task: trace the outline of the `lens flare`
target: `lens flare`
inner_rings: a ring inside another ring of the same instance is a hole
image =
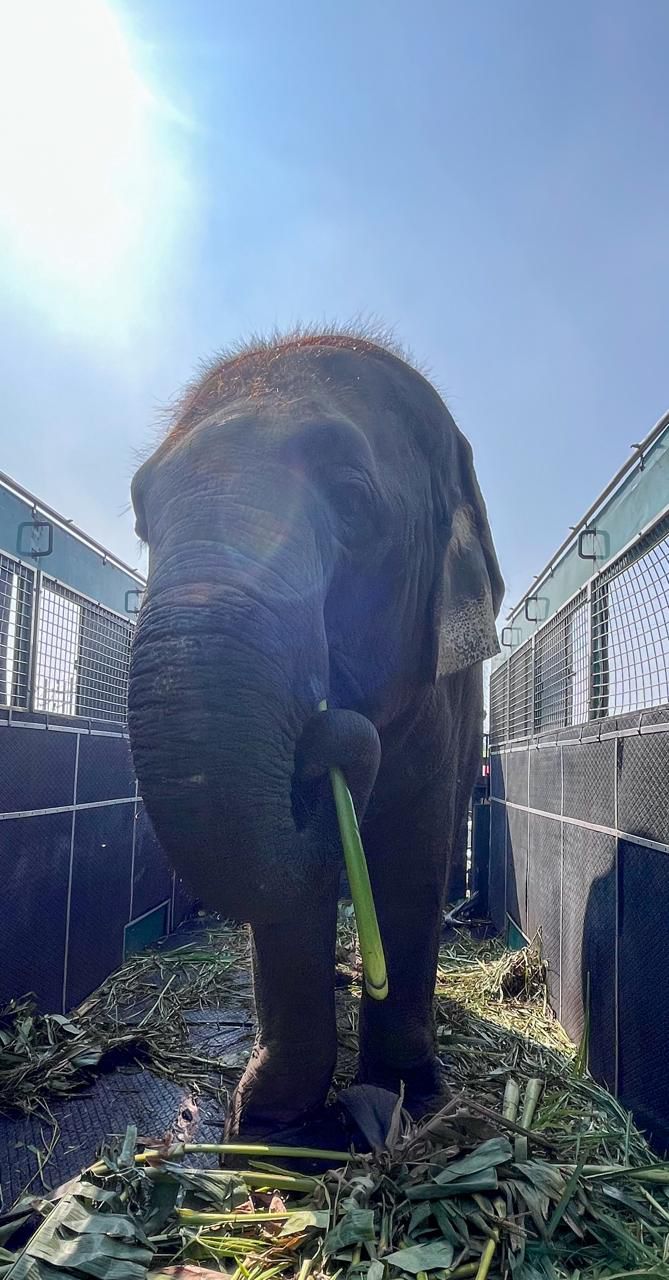
[[[3,6],[0,21],[0,236],[5,258],[3,273],[25,299],[46,306],[63,320],[84,310],[86,323],[112,325],[115,320],[126,321],[140,303],[141,281],[173,233],[175,217],[183,207],[185,188],[167,138],[176,121],[144,83],[137,69],[137,54],[113,9],[103,0],[26,0]]]

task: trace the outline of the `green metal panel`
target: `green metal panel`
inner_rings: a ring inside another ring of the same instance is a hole
[[[147,948],[169,933],[169,906],[167,902],[125,926],[124,935],[124,959]]]
[[[587,538],[587,551],[597,555],[597,560],[581,558],[578,553],[578,538],[565,552],[553,568],[552,574],[539,583],[536,588],[537,602],[532,601],[528,611],[539,615],[536,623],[526,620],[524,604],[520,606],[505,625],[513,629],[508,638],[513,640],[513,647],[505,646],[492,664],[495,669],[509,658],[516,648],[527,640],[597,573],[601,572],[633,540],[664,513],[669,503],[669,427],[667,427],[644,452],[643,463],[637,463],[622,482],[620,486],[589,521],[589,525],[597,528],[597,536]]]
[[[126,616],[126,591],[136,592],[143,584],[142,579],[104,557],[104,553],[75,536],[38,509],[37,519],[47,521],[52,524],[53,548],[49,555],[37,558],[26,553],[30,547],[30,530],[24,530],[20,544],[20,526],[31,521],[32,505],[26,500],[0,483],[0,550],[10,557],[20,559],[27,565],[41,569],[49,576],[57,579],[76,591]],[[24,554],[19,556],[19,544],[23,548]]]
[[[529,943],[522,932],[511,918],[507,916],[507,924],[505,940],[506,946],[511,950],[520,950],[527,946]]]

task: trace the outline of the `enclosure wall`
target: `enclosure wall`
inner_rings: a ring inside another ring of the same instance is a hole
[[[0,551],[0,995],[0,1005],[33,991],[42,1010],[65,1012],[89,994],[131,951],[172,928],[188,909],[188,896],[169,870],[139,798],[124,724],[133,615],[120,609],[136,610],[143,581],[102,551],[0,482],[0,526],[9,545]],[[77,589],[81,581],[98,592],[96,599]],[[67,585],[49,570],[70,574]]]
[[[669,1074],[665,1057],[669,1022],[669,604],[669,520],[665,515],[598,574],[494,671],[491,683],[491,786],[490,909],[500,931],[512,920],[529,939],[541,930],[553,1006],[573,1040],[582,1038],[587,1015],[590,1069],[618,1095],[660,1147],[669,1147]]]

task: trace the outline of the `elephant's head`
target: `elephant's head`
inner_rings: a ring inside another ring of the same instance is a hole
[[[378,735],[444,677],[491,655],[497,647],[494,622],[502,587],[469,449],[438,395],[425,379],[395,355],[363,339],[327,335],[293,339],[246,350],[217,364],[185,394],[167,437],[134,477],[133,495],[138,535],[150,545],[149,577],[132,651],[128,721],[140,789],[158,835],[172,862],[209,906],[252,924],[301,907],[316,894],[337,895],[338,843],[328,808],[327,765],[343,765],[360,812],[367,803],[379,763]],[[316,707],[323,697],[334,710],[316,718]]]

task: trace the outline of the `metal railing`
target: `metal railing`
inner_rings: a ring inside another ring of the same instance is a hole
[[[594,678],[590,709],[593,718],[649,709],[669,702],[669,521],[664,520],[660,530],[665,536],[652,542],[637,558],[625,556],[599,579],[592,593],[592,641]]]
[[[508,729],[508,685],[509,663],[507,662],[492,673],[490,683],[489,706],[489,744],[493,746],[506,741],[510,736]]]
[[[547,731],[578,726],[597,719],[669,705],[669,517],[665,517],[551,617],[492,674],[490,692],[491,744],[497,745]]]
[[[0,553],[0,707],[124,723],[126,718],[128,676],[133,623],[119,614],[10,557]]]
[[[29,694],[31,635],[34,589],[34,574],[30,569],[0,553],[0,704],[24,709],[28,706]]]

